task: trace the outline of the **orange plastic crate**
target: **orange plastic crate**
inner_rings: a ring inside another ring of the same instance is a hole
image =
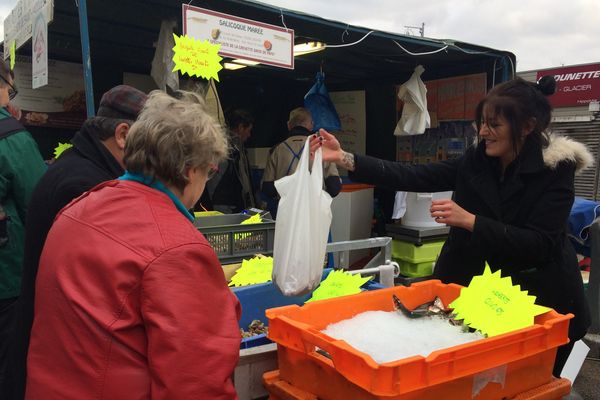
[[[570,394],[571,388],[571,382],[567,379],[561,378],[563,379],[555,379],[548,384],[541,386],[520,394],[510,400],[561,400],[566,395]]]
[[[553,365],[557,347],[568,342],[568,324],[573,315],[561,315],[554,311],[536,317],[534,326],[505,334],[433,352],[428,357],[416,356],[379,365],[369,356],[351,347],[344,341],[333,339],[320,331],[330,324],[369,310],[393,311],[392,294],[396,294],[410,310],[439,296],[446,305],[459,295],[461,286],[430,280],[407,287],[397,287],[310,303],[303,306],[289,306],[266,310],[269,321],[269,338],[278,344],[278,356],[281,378],[298,388],[314,394],[323,399],[361,399],[416,400],[465,399],[490,400],[510,397],[551,382]],[[486,380],[489,370],[494,369],[505,376],[502,384],[490,382],[474,396],[473,385]],[[318,353],[317,348],[327,352],[330,358]]]
[[[280,378],[279,371],[271,371],[263,374],[263,380],[265,387],[270,395],[269,400],[318,400],[317,396],[311,393],[298,389]],[[570,381],[566,379],[554,379],[549,383],[510,398],[503,398],[507,400],[560,400],[570,393],[571,387]],[[338,399],[346,399],[343,393]],[[447,397],[440,397],[441,400]]]
[[[263,382],[265,387],[269,394],[269,400],[318,400],[317,396],[299,389],[280,379],[279,372],[278,370],[267,372],[263,375]]]

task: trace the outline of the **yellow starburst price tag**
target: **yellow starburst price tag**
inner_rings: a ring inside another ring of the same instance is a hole
[[[491,337],[534,325],[534,316],[549,312],[549,308],[534,304],[536,296],[527,295],[527,291],[522,291],[519,285],[513,285],[510,276],[502,277],[500,270],[492,273],[487,263],[483,275],[475,276],[471,281],[468,287],[462,289],[460,296],[453,301],[449,306],[454,309],[457,320],[464,320],[465,324]]]
[[[360,287],[372,278],[370,277],[366,277],[364,278],[359,274],[352,275],[342,270],[337,270],[330,272],[326,279],[321,282],[319,286],[314,291],[311,298],[307,302],[360,293],[361,291]]]
[[[257,224],[262,223],[262,219],[260,214],[255,214],[240,223],[241,225],[246,224]]]
[[[186,73],[191,76],[201,77],[208,80],[213,78],[219,82],[218,73],[222,68],[220,62],[222,59],[218,54],[220,48],[220,44],[212,44],[207,40],[202,41],[191,38],[186,35],[180,36],[174,34],[175,44],[173,48],[174,53],[173,60],[175,64],[173,72],[179,70],[182,74]]]
[[[273,258],[262,256],[260,257],[255,257],[249,260],[243,260],[241,266],[232,277],[229,286],[234,286],[236,287],[262,283],[271,281],[273,266]]]
[[[54,158],[57,159],[58,159],[63,152],[68,149],[72,147],[73,147],[73,145],[69,143],[60,143],[60,141],[56,148],[55,146],[54,153]]]
[[[13,40],[10,46],[9,52],[10,62],[9,60],[10,65],[10,69],[13,70],[16,62],[16,42],[17,41]]]

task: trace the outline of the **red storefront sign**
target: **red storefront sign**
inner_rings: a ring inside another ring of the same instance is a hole
[[[537,71],[537,77],[538,81],[542,76],[553,75],[557,82],[557,92],[548,98],[553,107],[578,106],[583,106],[592,101],[600,101],[600,64],[591,64],[587,65],[559,68],[550,70]]]

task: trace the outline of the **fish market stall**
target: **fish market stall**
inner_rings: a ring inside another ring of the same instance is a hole
[[[289,306],[266,311],[270,326],[269,337],[278,344],[278,373],[264,375],[267,388],[274,389],[282,381],[288,387],[314,397],[288,397],[292,398],[421,400],[446,399],[472,399],[484,400],[516,398],[530,390],[554,385],[554,397],[543,397],[551,400],[569,392],[568,384],[553,381],[552,370],[557,347],[566,343],[570,315],[563,315],[551,310],[537,316],[532,326],[483,339],[470,337],[475,340],[434,351],[425,356],[416,354],[393,361],[385,360],[376,361],[373,357],[347,343],[331,336],[333,323],[339,323],[364,312],[382,311],[389,312],[394,310],[393,295],[409,310],[413,310],[420,305],[433,302],[436,297],[446,304],[451,304],[460,294],[461,286],[430,280],[407,287],[400,286],[357,295],[325,300],[301,307]],[[404,338],[403,347],[412,347],[412,340]],[[425,330],[414,331],[414,336],[422,336]]]

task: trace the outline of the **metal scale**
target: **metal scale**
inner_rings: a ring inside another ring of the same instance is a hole
[[[415,227],[398,224],[386,224],[386,233],[394,239],[419,245],[429,241],[434,241],[447,238],[450,228],[450,227],[443,225],[432,227]]]

